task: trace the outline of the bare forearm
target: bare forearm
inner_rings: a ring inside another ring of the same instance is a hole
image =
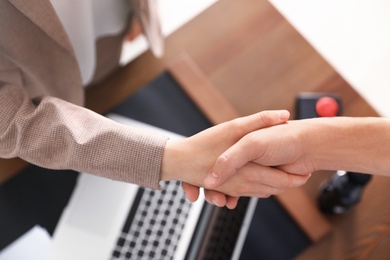
[[[383,118],[358,118],[339,117],[335,118],[324,118],[308,120],[307,125],[303,138],[305,145],[305,149],[313,160],[314,168],[317,169],[337,170],[337,169],[390,176],[390,120]]]

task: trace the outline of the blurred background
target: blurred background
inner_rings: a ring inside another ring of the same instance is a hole
[[[363,96],[380,115],[390,117],[390,104],[387,100],[390,94],[390,1],[384,0],[346,0],[342,1],[332,0],[325,1],[315,0],[298,0],[292,1],[268,0],[316,50],[359,94]],[[158,0],[164,35],[168,36],[208,7],[214,4],[217,0]],[[147,49],[147,45],[143,36],[139,36],[136,40],[130,43],[126,43],[121,61],[124,65],[139,55]]]

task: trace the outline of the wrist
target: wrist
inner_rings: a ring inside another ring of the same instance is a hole
[[[380,168],[386,160],[385,156],[388,154],[390,139],[389,135],[390,129],[389,121],[382,118],[363,118],[341,117],[325,118],[312,119],[305,135],[308,137],[307,144],[307,149],[309,157],[313,158],[313,163],[315,170],[340,170],[353,171],[365,173],[371,173],[375,171],[379,173],[384,170]]]
[[[303,138],[302,136],[304,150],[306,155],[313,166],[314,171],[321,170],[337,170],[339,158],[343,156],[345,153],[344,149],[341,150],[343,138],[343,130],[341,125],[333,118],[316,118],[314,119],[308,119],[305,130],[303,132]]]
[[[186,139],[174,140],[169,139],[166,144],[164,151],[160,178],[165,181],[176,180],[182,181],[199,187],[203,186],[203,181],[211,167],[211,156],[207,156],[203,150],[199,149],[199,144],[195,145],[191,138],[184,138]]]
[[[181,146],[177,143],[181,141],[176,140],[168,139],[165,146],[161,169],[161,180],[166,181],[176,180],[180,180],[180,179],[176,171],[178,167],[177,163],[181,161],[180,157],[182,153],[180,150]]]

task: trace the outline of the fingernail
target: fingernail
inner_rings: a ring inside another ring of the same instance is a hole
[[[215,199],[213,199],[215,198],[211,199],[212,204],[216,206],[220,207]]]
[[[288,119],[289,117],[289,112],[285,110],[280,110],[279,112],[278,110],[279,116],[279,118],[283,120]]]
[[[218,176],[218,175],[213,172],[212,172],[206,177],[205,182],[210,185],[215,185],[217,182],[219,177]]]

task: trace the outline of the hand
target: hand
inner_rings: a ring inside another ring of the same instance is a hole
[[[288,111],[265,111],[249,116],[240,118],[215,126],[189,138],[182,140],[168,140],[164,154],[162,169],[162,180],[169,180],[176,179],[188,183],[183,185],[189,199],[196,200],[199,191],[193,187],[199,187],[203,186],[203,180],[214,164],[216,159],[220,154],[247,134],[261,128],[283,123],[288,119],[289,115]],[[216,190],[232,197],[247,196],[267,197],[272,194],[276,194],[287,187],[300,185],[308,179],[305,177],[299,176],[291,176],[279,170],[254,164],[250,164],[243,167],[232,181],[220,187]],[[215,202],[215,197],[220,200],[219,193],[212,191],[206,191],[206,200],[209,202]],[[221,203],[214,203],[222,207],[227,202],[231,207],[230,200],[237,201],[237,198],[232,198],[228,197]],[[258,174],[259,170],[263,174]]]
[[[228,149],[219,156],[212,170],[205,180],[205,186],[209,189],[216,189],[225,183],[239,173],[240,169],[250,162],[266,166],[272,166],[277,169],[293,175],[290,176],[309,176],[314,170],[314,166],[304,153],[303,141],[305,137],[304,132],[305,124],[297,121],[289,121],[287,123],[255,131],[245,136],[235,144]]]
[[[249,163],[242,167],[225,183],[211,189],[205,189],[205,198],[210,203],[221,207],[226,205],[228,208],[233,209],[236,207],[239,197],[247,196],[261,198],[266,198],[272,195],[276,195],[289,189],[301,186],[306,183],[310,175],[295,175],[287,173],[276,168],[264,166],[253,163]],[[183,182],[182,186],[186,192],[187,196],[191,201],[195,201],[199,195],[199,191],[196,186]],[[225,196],[222,194],[228,194]]]

